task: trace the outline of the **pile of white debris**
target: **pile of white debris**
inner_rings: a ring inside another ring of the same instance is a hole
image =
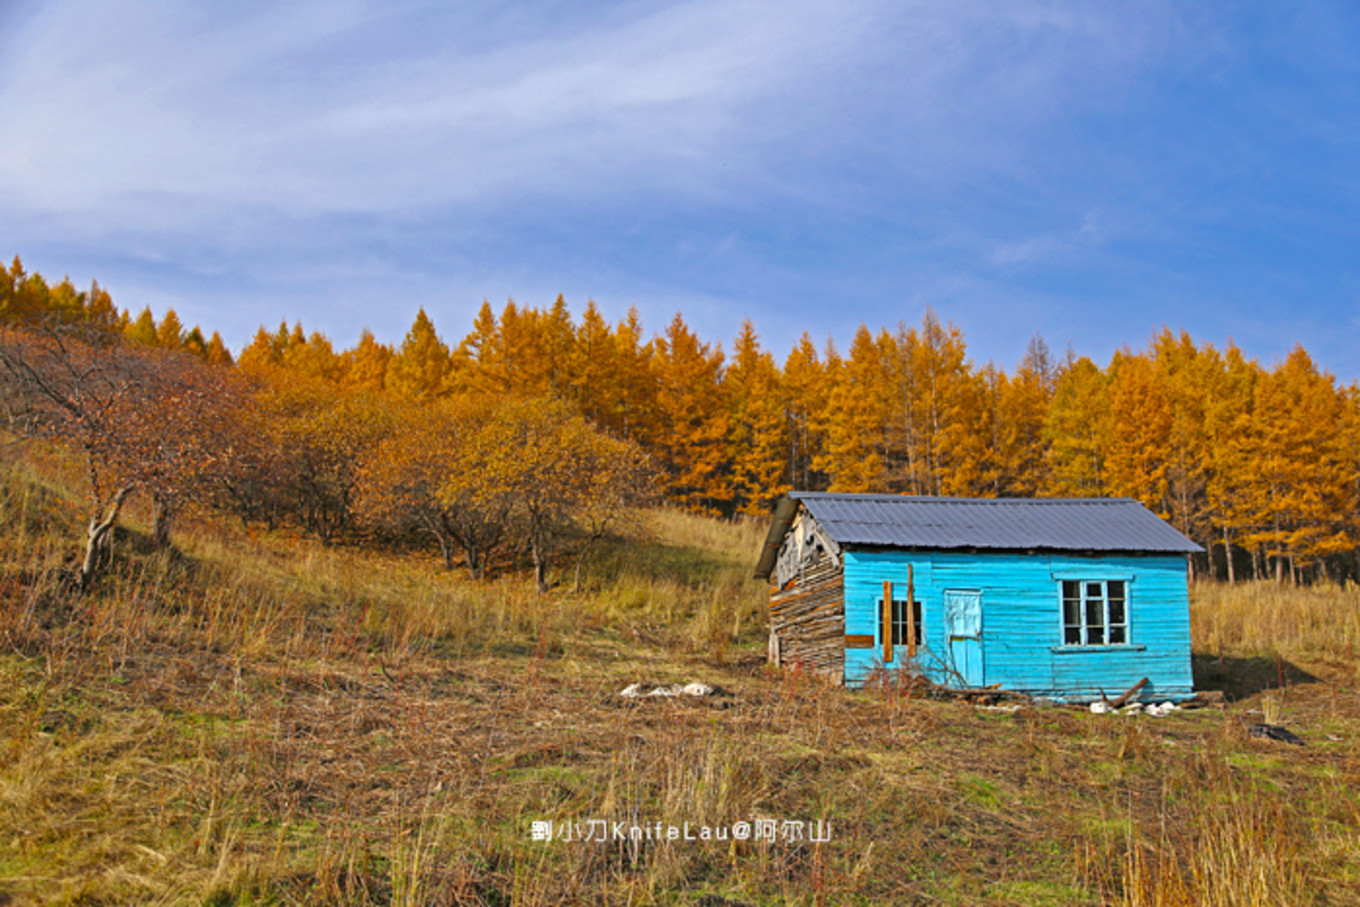
[[[717,692],[716,688],[700,682],[695,682],[683,685],[677,683],[658,685],[649,685],[638,682],[630,685],[620,692],[620,697],[628,699],[636,699],[652,697],[676,697],[685,696],[700,697],[713,695]]]
[[[1137,702],[1130,703],[1121,707],[1117,707],[1106,701],[1098,701],[1090,703],[1089,710],[1094,714],[1101,714],[1118,713],[1126,715],[1146,714],[1152,717],[1165,717],[1181,709],[1174,702],[1168,701],[1159,704],[1153,703],[1145,704]]]

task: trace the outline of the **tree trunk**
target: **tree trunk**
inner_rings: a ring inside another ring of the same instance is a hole
[[[575,561],[572,592],[576,593],[580,591],[580,583],[583,566],[587,556],[591,550],[596,541],[602,536],[602,532],[595,532],[590,535]]]
[[[542,595],[548,591],[547,575],[548,565],[548,556],[544,546],[540,540],[536,539],[531,543],[531,554],[537,591]]]
[[[479,580],[483,578],[484,574],[484,556],[475,544],[471,543],[465,543],[464,548],[466,557],[466,561],[471,577],[475,580]]]
[[[173,509],[168,499],[163,494],[153,493],[153,524],[152,529],[153,543],[158,550],[164,550],[170,548],[170,530],[173,517]]]
[[[1276,555],[1275,558],[1275,585],[1279,586],[1283,585],[1284,577],[1284,570],[1285,564],[1283,556]]]
[[[1223,528],[1225,559],[1226,563],[1227,578],[1230,585],[1235,583],[1235,570],[1233,560],[1233,554],[1229,528],[1225,523]]]
[[[88,527],[85,552],[79,574],[79,586],[82,592],[88,590],[101,569],[111,557],[111,543],[112,533],[122,506],[132,489],[125,486],[117,492],[102,518],[98,515],[92,518]]]

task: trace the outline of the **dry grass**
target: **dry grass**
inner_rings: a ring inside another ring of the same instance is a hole
[[[1313,901],[1315,892],[1300,863],[1301,836],[1308,833],[1290,810],[1277,799],[1253,790],[1231,796],[1227,802],[1199,809],[1185,830],[1166,834],[1153,843],[1131,842],[1121,861],[1122,903],[1134,907],[1286,907]]]
[[[911,698],[902,687],[850,692],[763,668],[762,584],[747,578],[763,529],[664,512],[652,515],[644,537],[612,544],[591,562],[584,593],[536,596],[527,577],[509,574],[482,585],[435,568],[428,557],[334,549],[280,536],[249,538],[209,522],[183,527],[178,555],[142,551],[136,533],[121,538],[119,567],[92,597],[70,600],[52,576],[75,526],[60,490],[14,472],[0,487],[0,749],[0,904],[697,904],[932,903],[959,904],[1360,904],[1359,704],[1352,673],[1245,694],[1232,708],[1152,721],[1050,709],[1001,712]],[[530,821],[716,825],[766,818],[831,820],[832,842],[531,841]],[[1224,592],[1196,588],[1196,627],[1220,627],[1208,659],[1296,658],[1296,650],[1344,659],[1331,641],[1304,633],[1286,650],[1255,648],[1252,635],[1233,636]],[[695,702],[623,702],[615,694],[633,680],[715,682],[731,695]],[[1248,737],[1243,728],[1263,707],[1308,738],[1308,748],[1285,747]],[[1318,633],[1332,634],[1332,617],[1316,615]]]
[[[1296,587],[1261,581],[1231,585],[1220,583],[1197,583],[1192,598],[1192,636],[1199,651],[1217,654],[1252,655],[1286,653],[1302,660],[1322,660],[1354,665],[1360,658],[1360,587],[1353,584],[1344,589],[1332,584]]]

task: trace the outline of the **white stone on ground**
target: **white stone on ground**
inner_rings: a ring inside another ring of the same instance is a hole
[[[646,685],[640,682],[631,684],[619,693],[620,697],[630,699],[652,697],[659,697],[670,698],[685,695],[698,697],[712,695],[716,692],[714,687],[700,682],[694,682],[683,686],[677,683],[662,685]]]

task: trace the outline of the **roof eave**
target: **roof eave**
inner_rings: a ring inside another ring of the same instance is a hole
[[[774,512],[772,524],[766,538],[754,575],[758,579],[768,578],[777,560],[779,551],[796,515],[799,503],[795,497],[786,494],[779,501]]]
[[[962,553],[989,553],[1002,554],[1027,553],[1113,555],[1182,555],[1203,553],[1206,549],[1192,543],[1193,547],[1171,549],[1118,547],[1114,548],[1072,548],[1040,545],[1017,547],[927,544],[911,545],[869,541],[838,540],[838,543],[847,548],[864,550],[871,549],[913,551],[938,551]]]

